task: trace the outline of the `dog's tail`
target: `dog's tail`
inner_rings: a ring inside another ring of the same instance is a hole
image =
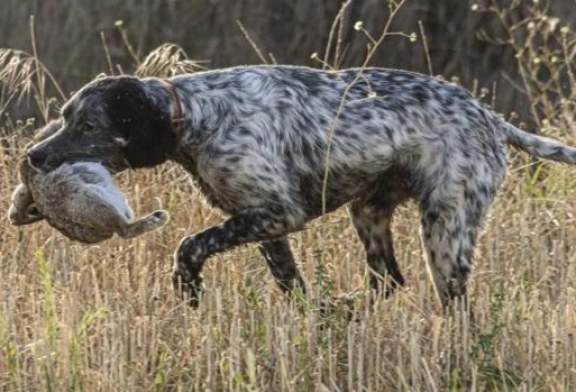
[[[501,120],[499,125],[505,142],[532,155],[554,161],[576,165],[576,148],[570,147],[563,144],[556,140],[523,131],[506,122]]]

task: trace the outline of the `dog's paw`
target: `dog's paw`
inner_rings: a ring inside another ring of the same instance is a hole
[[[199,275],[194,276],[189,270],[174,270],[172,276],[173,288],[175,295],[187,303],[195,309],[199,306],[199,304],[203,290],[203,278]]]

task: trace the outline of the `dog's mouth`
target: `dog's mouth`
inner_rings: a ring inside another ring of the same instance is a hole
[[[125,157],[118,155],[114,155],[108,160],[98,162],[101,164],[112,174],[115,174],[130,168],[130,165],[128,161]]]
[[[39,165],[35,164],[34,160],[29,156],[27,158],[27,163],[30,168],[35,172],[39,174],[45,174],[56,168],[55,166],[53,169],[45,167],[45,165]]]
[[[115,174],[130,168],[129,162],[125,158],[118,154],[115,154],[107,158],[93,156],[82,154],[76,154],[78,155],[71,156],[59,161],[45,162],[41,165],[35,164],[34,160],[29,157],[27,158],[28,164],[37,174],[46,174],[55,170],[62,165],[67,164],[72,164],[82,162],[98,163],[105,167],[111,174]]]

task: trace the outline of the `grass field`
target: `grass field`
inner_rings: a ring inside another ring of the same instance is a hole
[[[168,165],[162,169],[122,175],[121,182],[137,212],[143,213],[161,205],[172,213],[172,221],[165,229],[131,241],[113,240],[96,247],[74,244],[43,224],[22,229],[12,228],[4,218],[1,228],[0,301],[0,389],[7,390],[350,390],[415,390],[476,389],[571,390],[576,383],[576,285],[576,262],[573,242],[576,188],[570,168],[548,165],[548,180],[533,187],[516,166],[512,170],[480,244],[470,292],[477,326],[473,329],[459,318],[444,318],[435,299],[422,256],[415,213],[409,205],[399,211],[395,227],[397,255],[408,280],[407,288],[370,311],[362,296],[365,274],[363,251],[343,210],[312,223],[309,229],[290,237],[311,289],[310,299],[295,306],[280,296],[254,246],[247,246],[211,259],[205,273],[208,290],[198,311],[183,306],[170,292],[171,255],[181,236],[220,221],[219,214],[205,205],[181,169]],[[319,313],[316,301],[361,288],[352,323],[345,308],[326,314]],[[8,191],[16,184],[11,155],[2,156],[2,210],[7,208]]]
[[[212,390],[262,391],[515,390],[570,391],[576,389],[576,179],[574,168],[549,162],[529,171],[530,158],[510,150],[510,172],[479,242],[470,289],[473,323],[466,316],[444,317],[433,292],[419,238],[419,219],[411,203],[399,209],[394,226],[396,256],[407,279],[407,286],[388,300],[380,300],[370,309],[366,296],[364,252],[343,209],[310,223],[306,230],[289,236],[310,292],[308,297],[289,301],[278,292],[255,246],[244,246],[210,259],[204,273],[207,290],[198,310],[190,309],[173,297],[171,283],[172,253],[182,237],[223,220],[222,216],[204,202],[186,172],[171,163],[155,169],[119,174],[118,181],[138,215],[159,207],[168,209],[172,217],[166,228],[132,240],[114,239],[94,247],[71,242],[43,223],[21,228],[12,227],[3,215],[0,219],[0,391],[169,391]],[[32,126],[7,121],[0,151],[0,211],[8,210],[10,193],[17,183],[15,160],[22,153]],[[546,132],[574,145],[574,80],[569,78],[562,88],[564,100],[552,101],[538,94],[531,96],[548,117]],[[19,75],[30,80],[31,90],[40,107],[47,111],[50,105],[35,73]],[[329,312],[321,311],[320,303],[357,289],[353,304],[335,305]],[[571,70],[573,58],[566,55],[558,64],[559,70]],[[531,86],[540,86],[531,76],[530,61],[524,74]],[[575,47],[573,38],[567,52]]]

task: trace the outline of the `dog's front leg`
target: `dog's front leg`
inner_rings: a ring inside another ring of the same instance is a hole
[[[176,294],[182,298],[188,300],[191,306],[197,307],[201,290],[202,281],[201,270],[207,258],[214,254],[245,243],[260,241],[268,241],[285,235],[290,232],[300,229],[304,224],[306,220],[303,214],[299,211],[291,210],[278,205],[251,208],[241,211],[220,225],[212,227],[197,234],[185,237],[181,242],[175,254],[173,274],[173,283]]]

